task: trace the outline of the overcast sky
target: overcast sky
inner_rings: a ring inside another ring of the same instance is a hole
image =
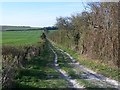
[[[3,3],[2,4],[2,22],[0,22],[1,25],[15,25],[30,26],[41,27],[46,26],[50,26],[54,25],[56,21],[56,17],[63,16],[70,16],[72,14],[79,13],[83,11],[84,9],[84,5],[86,5],[85,1],[84,3],[80,2],[5,2]]]

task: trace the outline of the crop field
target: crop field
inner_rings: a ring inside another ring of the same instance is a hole
[[[119,21],[118,16],[119,13],[118,10],[120,3],[119,1],[112,2],[86,2],[84,0],[80,3],[66,3],[62,2],[58,3],[30,3],[3,3],[3,11],[4,11],[2,19],[5,21],[0,23],[0,47],[1,69],[0,74],[1,72],[2,89],[21,89],[34,88],[32,89],[47,88],[53,89],[57,88],[59,90],[63,88],[73,90],[83,89],[88,90],[119,90],[120,86],[120,60],[118,57],[120,50],[119,51],[118,24]]]
[[[43,31],[5,31],[7,32],[2,32],[2,42],[0,39],[0,43],[4,45],[13,45],[17,46],[22,45],[28,45],[37,44],[40,40],[40,35],[41,35]]]

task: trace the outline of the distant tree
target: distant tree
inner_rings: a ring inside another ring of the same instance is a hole
[[[47,28],[44,28],[44,31],[46,35],[50,32],[49,31]]]
[[[56,18],[57,22],[56,25],[59,29],[64,30],[71,30],[72,28],[71,17],[58,17],[60,18]]]

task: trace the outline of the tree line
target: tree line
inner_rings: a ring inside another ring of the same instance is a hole
[[[91,2],[93,3],[88,3],[87,6],[88,10],[84,10],[82,13],[78,13],[70,16],[71,17],[58,17],[56,18],[57,24],[56,22],[56,27],[58,27],[59,31],[57,31],[49,36],[53,41],[59,44],[63,45],[68,48],[71,48],[78,52],[78,53],[87,55],[93,58],[100,59],[101,61],[102,62],[109,63],[113,64],[117,66],[120,66],[120,60],[118,59],[119,47],[118,33],[119,13],[119,2]]]
[[[57,30],[58,28],[54,26],[42,27],[37,27],[23,26],[4,26],[0,25],[1,31],[27,31],[40,30]]]

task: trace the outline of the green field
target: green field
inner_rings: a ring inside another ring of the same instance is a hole
[[[2,42],[0,39],[0,44],[7,45],[18,45],[16,46],[23,45],[28,45],[37,44],[40,40],[40,35],[41,35],[43,31],[5,31],[7,32],[2,32]]]

